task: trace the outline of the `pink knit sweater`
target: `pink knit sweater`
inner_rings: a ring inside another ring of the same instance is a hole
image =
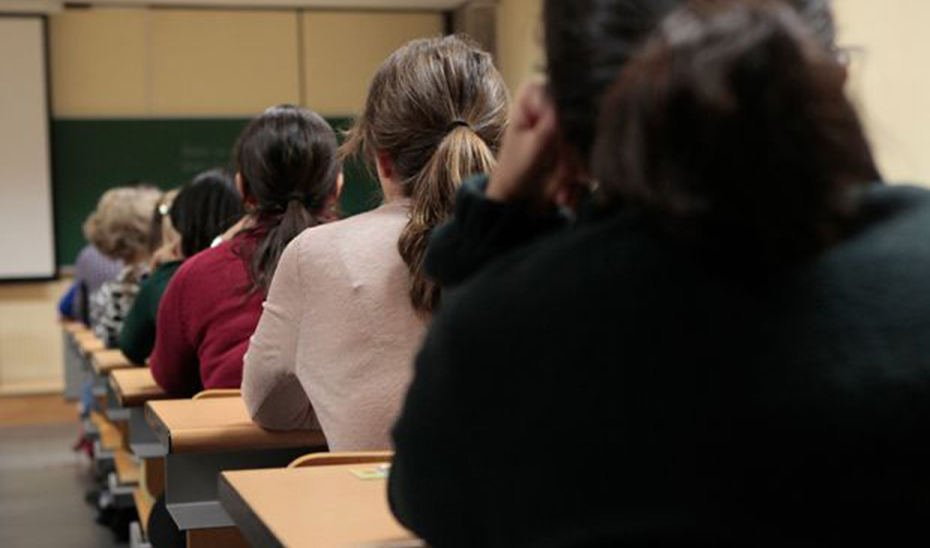
[[[246,355],[242,388],[244,399],[255,422],[272,430],[322,428],[332,451],[380,450],[391,448],[389,431],[398,415],[412,374],[413,360],[427,324],[413,309],[409,299],[409,273],[397,250],[398,239],[408,219],[409,201],[394,202],[354,218],[309,229],[288,246],[280,261],[261,318]]]

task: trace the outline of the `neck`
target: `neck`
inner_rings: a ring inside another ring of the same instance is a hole
[[[251,228],[255,225],[255,219],[253,214],[247,214],[220,236],[223,241],[229,241],[244,230]]]
[[[396,183],[393,179],[389,179],[381,178],[380,183],[384,198],[384,203],[388,204],[405,198],[400,185]]]

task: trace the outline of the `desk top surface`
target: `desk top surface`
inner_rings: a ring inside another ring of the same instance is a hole
[[[321,432],[312,431],[273,432],[261,428],[252,421],[241,397],[213,398],[214,399],[149,401],[146,405],[146,419],[169,453],[198,453],[300,448],[319,448],[325,446],[325,439]]]
[[[117,369],[125,369],[135,367],[127,357],[118,349],[110,349],[93,352],[91,356],[91,361],[96,374],[104,376]]]
[[[76,336],[76,342],[81,352],[88,355],[94,352],[100,351],[105,349],[105,344],[92,333],[88,333]]]
[[[82,329],[78,328],[71,333],[72,337],[77,341],[88,340],[98,340],[98,338],[92,329],[86,328]]]
[[[76,335],[90,330],[82,323],[76,321],[66,320],[61,321],[61,325],[64,331],[72,335]]]
[[[352,472],[374,470],[378,465],[355,464],[287,469],[273,469],[224,472],[220,481],[220,500],[250,541],[266,546],[329,548],[363,547],[374,548],[424,546],[396,521],[389,510],[386,491],[387,479],[360,479]]]
[[[143,405],[148,401],[168,398],[167,394],[157,385],[148,367],[132,367],[132,368],[113,370],[110,375],[110,383],[121,407],[138,407]]]

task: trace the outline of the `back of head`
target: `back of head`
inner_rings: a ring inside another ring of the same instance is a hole
[[[243,213],[241,198],[230,173],[222,169],[215,169],[200,174],[191,182],[183,187],[171,206],[170,213],[171,222],[180,237],[182,257],[188,258],[209,247],[216,238],[227,230],[240,219]]]
[[[121,187],[108,190],[101,198],[95,211],[85,224],[85,236],[105,255],[128,264],[144,260],[150,253],[152,219],[157,204],[162,197],[162,192],[152,186],[141,185],[130,187]]]
[[[168,214],[175,198],[177,197],[179,191],[176,188],[164,193],[161,198],[156,204],[153,213],[151,224],[149,242],[149,249],[150,255],[154,254],[164,245],[171,241],[176,240],[176,233],[173,228]]]
[[[250,214],[255,218],[255,225],[250,231],[257,239],[257,245],[246,252],[254,287],[266,290],[269,286],[279,259],[287,244],[303,230],[327,220],[326,209],[335,197],[342,167],[337,155],[337,141],[334,131],[323,118],[309,110],[286,105],[271,108],[248,125],[240,136],[234,154],[238,174],[241,178],[244,195]]]
[[[849,189],[879,179],[861,123],[844,92],[845,70],[792,10],[777,1],[699,1],[670,15],[647,46],[627,66],[606,99],[594,157],[595,172],[606,196],[624,207],[644,211],[662,227],[680,237],[697,239],[706,244],[767,263],[797,260],[820,251],[841,237],[854,208]]]
[[[686,4],[689,0],[545,0],[544,11],[545,45],[550,89],[557,109],[564,138],[578,149],[584,160],[588,160],[593,146],[595,131],[603,96],[624,66],[633,58],[664,17],[677,8]],[[836,34],[829,0],[788,0],[815,32],[822,44],[832,46]],[[783,0],[766,0],[777,3]]]
[[[412,275],[411,298],[414,308],[428,314],[438,303],[440,290],[423,274],[423,260],[429,236],[433,228],[451,216],[456,190],[469,175],[491,171],[506,125],[509,106],[508,91],[490,56],[464,38],[453,36],[439,39],[416,40],[398,50],[383,64],[373,80],[364,111],[357,121],[343,150],[344,156],[362,151],[372,165],[380,153],[389,157],[404,194],[411,198],[411,219],[399,241],[399,250]]]

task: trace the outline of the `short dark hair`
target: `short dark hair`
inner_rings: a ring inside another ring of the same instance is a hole
[[[228,171],[221,169],[213,169],[196,176],[191,182],[184,186],[175,198],[169,212],[170,219],[181,240],[181,251],[184,257],[188,258],[210,247],[215,238],[223,233],[239,220],[243,214],[241,197],[235,187],[233,179]]]
[[[643,211],[663,228],[684,239],[697,239],[713,247],[740,250],[740,256],[772,263],[812,256],[842,237],[856,209],[849,190],[880,179],[862,124],[844,91],[845,69],[824,49],[795,11],[780,3],[725,0],[692,4],[673,13],[620,75],[604,104],[593,163],[604,194],[628,210]]]
[[[622,69],[630,60],[665,16],[675,9],[685,4],[687,0],[546,0],[544,8],[545,47],[548,60],[548,71],[550,90],[556,105],[564,139],[576,148],[588,160],[593,146],[596,123],[603,95]],[[789,0],[826,46],[833,48],[835,30],[829,0]]]

